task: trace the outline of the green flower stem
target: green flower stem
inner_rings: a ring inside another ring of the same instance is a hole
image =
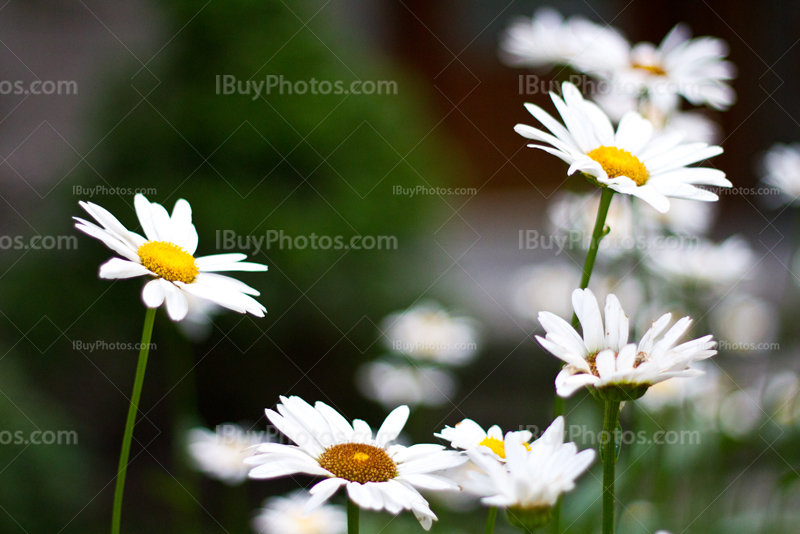
[[[602,188],[600,203],[593,232],[589,250],[584,265],[580,289],[585,289],[588,287],[599,248],[600,241],[606,236],[605,225],[611,201],[615,192],[608,188]],[[560,534],[561,499],[554,508],[553,515],[553,533]],[[564,414],[564,399],[556,394],[554,404],[554,416],[557,417]],[[572,319],[572,326],[577,330],[580,325],[577,315],[574,313]]]
[[[604,443],[603,454],[604,471],[603,474],[603,507],[602,534],[613,534],[614,530],[615,496],[615,467],[617,459],[616,450],[616,431],[618,424],[620,405],[619,401],[606,400],[605,404],[604,429],[603,439],[609,440]]]
[[[111,534],[119,534],[121,525],[121,516],[124,487],[134,426],[137,414],[147,363],[155,317],[157,308],[148,308],[146,312],[135,379],[133,391],[128,412],[116,483]]]
[[[589,250],[584,265],[580,289],[586,289],[589,285],[598,251],[601,240],[606,236],[605,224],[611,201],[615,192],[607,187],[602,189],[600,203],[593,232]],[[579,325],[577,314],[574,313],[572,319],[572,326],[577,329]]]
[[[490,507],[488,513],[485,534],[493,534],[497,515],[498,511],[497,507]]]
[[[359,534],[359,521],[360,509],[358,505],[348,498],[347,505],[347,514],[348,534]]]

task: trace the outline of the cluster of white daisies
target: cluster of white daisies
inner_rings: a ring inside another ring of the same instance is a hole
[[[692,140],[711,142],[719,135],[719,128],[713,120],[700,112],[682,109],[682,100],[693,106],[707,106],[715,110],[726,110],[735,100],[735,93],[728,83],[737,75],[734,65],[725,60],[729,49],[723,40],[710,37],[691,38],[690,30],[683,24],[676,25],[658,46],[651,43],[631,44],[618,29],[607,25],[602,26],[580,17],[565,19],[555,10],[543,7],[532,18],[520,18],[506,30],[501,43],[501,56],[507,63],[514,66],[539,68],[557,66],[568,68],[593,78],[593,99],[616,121],[628,111],[638,111],[652,122],[657,130],[667,133],[681,132]]]

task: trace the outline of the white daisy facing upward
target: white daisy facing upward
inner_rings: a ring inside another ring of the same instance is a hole
[[[362,508],[397,514],[403,510],[411,510],[424,528],[429,530],[433,520],[437,519],[419,490],[459,491],[459,487],[454,483],[434,473],[463,464],[468,459],[458,452],[446,451],[443,446],[432,444],[420,444],[407,447],[391,443],[401,433],[409,415],[409,408],[403,405],[391,412],[374,435],[368,424],[362,420],[357,419],[350,423],[334,409],[318,401],[313,407],[298,397],[282,397],[276,411],[267,409],[266,414],[271,423],[293,441],[295,445],[269,443],[256,447],[257,454],[248,460],[254,467],[249,474],[252,479],[267,479],[298,474],[326,477],[309,491],[312,496],[304,511],[309,514],[324,503],[342,487],[346,487],[347,495],[351,501]]]
[[[529,442],[533,438],[531,431],[520,431],[510,432],[504,435],[500,427],[495,424],[486,431],[472,419],[464,419],[453,427],[447,426],[439,433],[433,436],[449,441],[451,446],[456,449],[469,450],[476,450],[493,458],[500,461],[506,461],[505,443],[506,439],[516,439],[525,449],[530,450]]]
[[[327,505],[320,507],[308,514],[304,513],[306,506],[312,497],[305,491],[299,490],[285,496],[271,497],[264,501],[262,508],[252,522],[253,530],[258,534],[344,534],[347,529],[347,514],[343,507],[335,505]]]
[[[485,505],[506,509],[508,519],[514,525],[532,531],[550,522],[552,509],[562,494],[574,489],[576,479],[587,470],[594,460],[596,451],[589,449],[579,452],[575,443],[564,443],[564,417],[558,417],[542,435],[539,439],[530,444],[530,451],[511,433],[506,435],[505,444],[507,460],[502,464],[474,449],[467,450],[467,455],[484,473],[474,471],[469,474],[474,484],[467,485],[482,496],[481,502]]]
[[[106,279],[121,279],[145,276],[154,278],[143,287],[142,298],[147,308],[157,308],[166,302],[167,312],[172,320],[179,321],[186,317],[189,307],[187,294],[211,301],[221,306],[240,313],[249,313],[262,318],[267,309],[251,297],[260,295],[258,291],[237,280],[217,273],[224,271],[266,271],[268,266],[241,261],[248,257],[244,254],[221,254],[194,258],[198,243],[198,234],[192,222],[192,212],[189,203],[182,199],[177,201],[171,215],[159,204],[149,202],[142,194],[136,194],[134,204],[138,219],[146,237],[128,230],[107,210],[90,202],[79,203],[101,226],[75,216],[76,228],[98,240],[123,257],[111,259],[100,267],[100,277]]]
[[[607,187],[614,191],[639,197],[662,213],[670,208],[668,197],[683,198],[704,201],[717,201],[719,196],[711,192],[694,186],[701,185],[732,187],[723,172],[712,168],[686,166],[722,154],[722,148],[701,143],[683,143],[681,133],[654,137],[652,124],[635,112],[629,112],[622,117],[616,132],[606,114],[595,104],[584,99],[577,88],[568,82],[562,85],[563,99],[552,92],[551,97],[565,124],[560,123],[538,106],[526,103],[527,110],[552,133],[522,124],[515,125],[515,131],[522,136],[547,145],[532,144],[528,147],[540,149],[558,157],[570,165],[568,175],[581,171],[601,187]]]
[[[697,376],[703,372],[690,368],[692,363],[708,358],[716,354],[715,343],[709,335],[675,346],[693,323],[689,317],[680,318],[657,342],[657,337],[665,330],[671,319],[671,313],[662,315],[644,335],[638,345],[628,342],[629,322],[615,295],[609,294],[606,299],[604,324],[597,300],[591,291],[578,289],[573,292],[573,307],[582,327],[583,337],[565,320],[548,312],[540,312],[539,321],[547,333],[545,337],[536,336],[539,342],[547,351],[567,363],[556,379],[557,394],[566,398],[582,387],[587,387],[600,398],[621,401],[634,400],[642,396],[650,386],[674,377]]]

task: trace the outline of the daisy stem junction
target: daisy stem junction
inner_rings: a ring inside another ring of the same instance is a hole
[[[498,513],[498,507],[490,507],[488,511],[487,521],[486,526],[485,534],[493,534],[497,515]]]
[[[121,525],[121,517],[123,496],[126,474],[134,427],[143,385],[156,313],[157,308],[147,308],[145,318],[133,391],[130,401],[119,464],[114,498],[112,524],[112,534],[119,534]]]
[[[358,505],[348,498],[347,503],[347,516],[348,534],[359,534],[359,521],[360,509]]]
[[[617,459],[616,434],[619,419],[620,401],[605,400],[605,409],[603,435],[605,440],[602,452],[602,460],[604,465],[603,478],[603,507],[602,534],[613,534],[614,530],[615,498],[615,467]]]

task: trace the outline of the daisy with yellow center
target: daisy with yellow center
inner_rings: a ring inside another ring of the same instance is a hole
[[[528,111],[548,129],[550,133],[527,125],[518,124],[514,130],[522,136],[546,144],[531,144],[527,146],[542,150],[558,157],[570,165],[568,175],[581,171],[600,186],[616,192],[639,197],[662,213],[670,208],[668,197],[708,201],[718,201],[717,195],[695,185],[731,187],[723,172],[712,168],[687,166],[721,154],[722,148],[704,143],[682,143],[683,136],[677,133],[654,136],[653,125],[636,112],[629,112],[623,116],[616,131],[608,117],[597,105],[584,99],[576,87],[568,82],[562,85],[563,99],[552,92],[551,97],[565,124],[559,122],[541,108],[532,104],[525,104]]]
[[[473,449],[501,461],[506,461],[505,442],[508,435],[522,444],[524,448],[530,450],[529,443],[533,436],[530,431],[517,431],[504,435],[500,427],[495,425],[486,430],[474,421],[470,419],[464,419],[453,427],[448,426],[434,436],[449,441],[451,446],[456,449],[469,450]]]
[[[198,244],[197,232],[192,222],[191,207],[186,200],[178,199],[171,215],[159,204],[149,202],[142,194],[137,194],[134,203],[139,222],[146,237],[128,230],[107,210],[90,202],[80,202],[81,207],[89,213],[101,226],[75,216],[76,228],[99,240],[123,257],[111,259],[100,267],[100,278],[117,279],[147,276],[154,278],[144,286],[142,297],[147,308],[156,308],[165,303],[171,320],[180,321],[187,315],[189,307],[188,296],[204,299],[231,310],[263,317],[266,309],[251,297],[260,295],[258,291],[239,281],[216,273],[222,271],[267,271],[267,266],[241,261],[247,258],[245,254],[223,254],[200,257],[194,257]]]
[[[321,506],[341,488],[345,487],[350,501],[358,507],[397,514],[403,510],[411,510],[427,531],[436,517],[419,490],[459,491],[459,485],[435,473],[464,464],[468,459],[458,452],[445,450],[443,446],[432,444],[421,444],[408,447],[392,444],[404,427],[410,413],[407,406],[401,406],[392,411],[375,434],[366,422],[356,419],[351,423],[330,406],[318,401],[313,407],[298,397],[282,397],[276,411],[266,409],[266,415],[271,423],[296,444],[265,443],[256,448],[256,454],[246,461],[254,467],[248,476],[255,479],[268,479],[299,474],[326,477],[310,489],[311,498],[304,509],[308,515]]]

